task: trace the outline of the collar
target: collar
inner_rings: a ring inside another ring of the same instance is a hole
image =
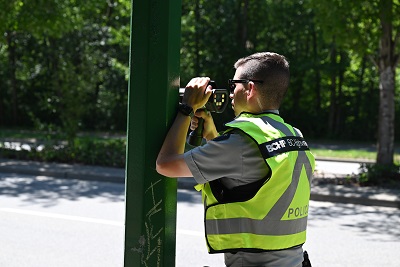
[[[275,109],[267,109],[269,110],[265,110],[259,113],[255,113],[247,112],[245,111],[241,113],[237,116],[234,118],[237,118],[241,116],[241,115],[245,113],[250,114],[256,115],[268,113],[278,115],[279,117],[279,110]]]
[[[279,115],[279,110],[275,109],[276,110],[266,110],[260,113],[273,113],[277,115]]]

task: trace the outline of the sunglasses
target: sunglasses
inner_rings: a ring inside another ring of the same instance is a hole
[[[228,84],[230,91],[230,93],[234,93],[233,92],[236,87],[236,83],[248,84],[251,81],[255,83],[259,83],[261,84],[264,82],[261,80],[245,79],[239,79],[237,80],[231,79],[228,80]]]

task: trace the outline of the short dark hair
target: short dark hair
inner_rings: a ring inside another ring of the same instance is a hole
[[[264,101],[270,101],[279,108],[288,88],[290,77],[289,64],[288,60],[284,56],[271,52],[262,52],[260,53],[256,53],[238,60],[234,65],[235,69],[242,67],[242,70],[240,79],[250,79],[261,80],[264,82],[259,86],[264,90],[261,90],[261,96]]]

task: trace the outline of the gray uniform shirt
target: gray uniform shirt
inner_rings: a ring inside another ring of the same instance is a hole
[[[256,143],[245,134],[240,131],[237,131],[233,134],[221,136],[208,142],[203,146],[197,147],[185,153],[185,160],[197,183],[202,184],[218,179],[229,189],[233,187],[242,185],[256,181],[265,177],[269,173],[269,168],[262,157]]]
[[[249,137],[241,131],[234,131],[232,134],[219,137],[208,142],[203,146],[197,147],[185,153],[184,158],[193,176],[197,183],[202,184],[218,179],[228,188],[246,184],[256,181],[265,177],[270,171],[258,148],[256,143]],[[269,266],[292,267],[301,266],[303,259],[302,249],[300,245],[299,247],[285,250],[256,253],[236,252],[238,253],[225,253],[225,262],[226,266],[236,267],[243,266]]]

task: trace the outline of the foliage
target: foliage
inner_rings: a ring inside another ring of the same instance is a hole
[[[358,178],[361,185],[368,185],[396,187],[400,186],[400,165],[392,164],[394,165],[386,165],[378,164],[366,163],[361,165],[360,169],[360,173],[358,174],[359,178]]]
[[[378,138],[379,70],[373,62],[377,59],[380,33],[379,16],[379,1],[357,0],[353,1],[283,0],[182,0],[181,34],[181,87],[185,85],[193,76],[208,75],[222,88],[228,86],[226,81],[234,75],[233,63],[240,57],[259,51],[273,51],[283,54],[289,59],[291,67],[291,85],[280,112],[287,122],[301,129],[305,137],[317,139],[324,138],[375,142]],[[80,145],[76,136],[79,131],[126,131],[127,95],[131,2],[127,0],[94,1],[60,0],[19,1],[0,2],[0,126],[4,128],[14,127],[59,133],[60,139],[69,141],[71,151]],[[233,112],[229,108],[222,114],[212,114],[221,131],[225,122],[233,118]],[[400,20],[395,15],[392,19],[394,30],[399,28]],[[400,5],[398,0],[394,2],[393,14],[399,14]],[[400,118],[400,108],[397,104],[394,118]],[[395,102],[399,104],[400,96],[397,85]],[[400,123],[395,123],[395,132],[400,132]]]
[[[17,149],[0,144],[0,156],[4,158],[9,158],[21,160],[30,160],[48,162],[75,163],[94,165],[117,167],[123,168],[125,165],[125,159],[126,155],[125,151],[126,143],[125,139],[104,139],[80,138],[76,138],[73,144],[57,142],[49,142],[45,145],[35,146],[22,146]]]
[[[377,162],[381,164],[388,165],[393,163],[395,122],[395,70],[399,62],[400,53],[399,52],[400,46],[398,28],[400,21],[394,14],[398,14],[400,6],[397,0],[379,0],[367,1],[363,0],[349,1],[338,0],[326,1],[321,1],[311,0],[310,5],[316,10],[316,19],[324,31],[324,35],[332,41],[335,47],[331,52],[332,60],[336,55],[336,45],[340,48],[350,50],[363,57],[367,55],[375,65],[377,69],[379,78],[379,95],[378,126],[377,133],[378,145]],[[331,125],[336,114],[332,113]],[[333,105],[330,110],[335,113],[335,108]],[[335,100],[333,93],[331,100]]]
[[[126,122],[127,79],[129,40],[130,1],[66,1],[52,0],[45,3],[41,1],[28,2],[18,1],[3,1],[0,5],[0,10],[12,15],[0,16],[0,29],[6,38],[0,39],[0,64],[4,67],[0,74],[0,125],[33,127],[40,130],[56,130],[65,134],[66,138],[72,141],[79,129],[124,129]]]

